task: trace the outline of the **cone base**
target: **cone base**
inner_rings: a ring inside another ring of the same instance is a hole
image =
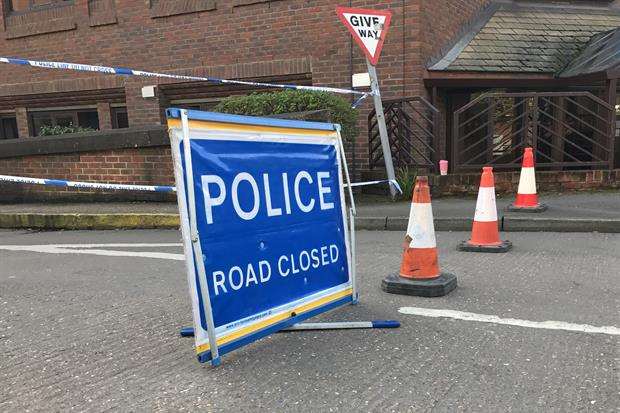
[[[445,272],[441,272],[439,276],[431,279],[410,279],[404,278],[396,274],[391,274],[384,278],[381,285],[382,290],[388,293],[416,296],[429,297],[434,297],[445,296],[457,287],[457,279],[455,275]]]
[[[549,207],[545,204],[540,203],[536,205],[531,207],[523,207],[512,204],[507,207],[507,210],[511,212],[519,212],[538,213],[546,211]]]
[[[482,252],[499,253],[503,253],[509,251],[512,247],[511,241],[506,240],[497,245],[479,245],[470,243],[470,241],[463,241],[457,245],[457,250],[461,251],[472,252]]]

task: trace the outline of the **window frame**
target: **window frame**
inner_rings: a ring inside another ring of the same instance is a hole
[[[220,103],[224,98],[217,97],[219,98],[207,98],[185,99],[177,99],[170,101],[170,106],[177,107],[184,109],[191,109],[203,111],[212,111],[213,107]]]
[[[65,109],[39,109],[28,112],[29,135],[34,137],[41,136],[36,134],[35,121],[35,117],[37,117],[41,114],[45,114],[52,118],[52,126],[58,126],[57,118],[64,117],[71,115],[73,119],[71,123],[75,126],[79,126],[79,118],[78,114],[82,112],[92,112],[98,115],[97,108],[78,108],[74,109],[69,108]],[[100,121],[98,117],[99,129],[101,126]]]
[[[126,106],[112,106],[110,111],[111,119],[112,129],[124,129],[129,128],[129,126],[128,111]],[[124,112],[127,117],[127,127],[121,128],[118,123],[118,117],[117,119],[118,114]]]
[[[19,138],[19,133],[16,114],[0,114],[0,141],[3,141],[17,139]],[[6,137],[4,134],[4,120],[7,119],[14,119],[15,123],[15,132],[16,136],[13,138]]]

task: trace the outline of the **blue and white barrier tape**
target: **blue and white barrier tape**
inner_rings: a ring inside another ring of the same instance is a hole
[[[351,187],[365,186],[370,185],[374,185],[379,184],[388,183],[394,187],[400,194],[404,194],[400,186],[396,180],[391,180],[387,179],[389,180],[382,180],[370,181],[357,183],[353,183],[352,182]],[[349,185],[345,184],[345,188]]]
[[[176,192],[176,188],[172,186],[128,185],[130,184],[114,184],[90,182],[82,182],[53,179],[46,179],[14,176],[0,175],[0,182],[7,182],[44,185],[60,187],[83,188],[109,190],[141,191],[156,192]],[[350,187],[354,187],[389,183],[392,185],[402,194],[402,190],[396,181],[392,180],[380,180],[374,181],[356,183],[352,183]],[[347,183],[344,187],[348,187]]]
[[[0,181],[8,182],[32,184],[52,186],[61,187],[80,188],[98,189],[107,190],[145,191],[152,192],[176,192],[176,188],[171,186],[159,186],[137,185],[114,184],[90,182],[80,182],[52,179],[46,179],[12,176],[0,175]]]
[[[343,94],[360,95],[361,97],[355,101],[353,107],[355,107],[365,98],[372,93],[332,87],[295,85],[287,84],[277,84],[237,80],[233,80],[210,77],[203,77],[179,75],[152,72],[132,69],[74,63],[30,60],[19,58],[0,57],[0,62],[9,64],[24,65],[41,68],[82,71],[121,75],[165,78],[172,79],[196,81],[205,81],[222,84],[231,84],[286,89],[319,91]]]

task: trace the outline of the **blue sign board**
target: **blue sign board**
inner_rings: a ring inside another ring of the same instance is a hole
[[[346,224],[340,136],[336,126],[332,124],[283,120],[170,109],[168,119],[173,151],[190,291],[192,296],[196,345],[199,360],[219,363],[219,356],[266,335],[343,304],[350,303],[354,298],[348,228]]]

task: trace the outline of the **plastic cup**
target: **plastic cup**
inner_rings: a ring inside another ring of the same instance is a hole
[[[448,174],[448,161],[446,160],[440,160],[439,163],[440,175],[444,176]]]

